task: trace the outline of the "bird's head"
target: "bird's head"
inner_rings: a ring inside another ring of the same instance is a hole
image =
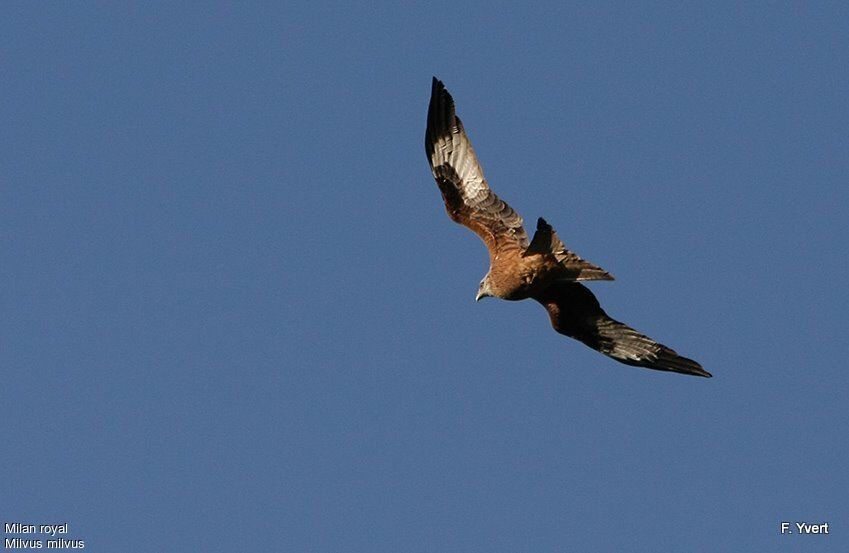
[[[481,299],[485,297],[491,297],[494,295],[492,291],[489,272],[480,282],[475,301],[479,301]]]

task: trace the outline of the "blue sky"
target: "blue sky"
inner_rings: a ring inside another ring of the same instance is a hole
[[[843,3],[592,3],[588,5],[433,2],[402,6],[354,4],[256,5],[6,4],[0,18],[0,309],[0,364],[3,376],[0,512],[4,522],[69,523],[69,537],[85,540],[90,551],[610,551],[836,551],[848,547],[847,305],[849,10]],[[432,74],[446,81],[493,188],[530,222],[543,215],[572,249],[616,274],[616,282],[591,285],[608,312],[702,363],[716,377],[708,380],[625,367],[551,331],[544,309],[533,302],[472,301],[488,263],[484,247],[472,233],[448,220],[424,157],[423,136]],[[779,535],[781,521],[830,522],[828,536]]]

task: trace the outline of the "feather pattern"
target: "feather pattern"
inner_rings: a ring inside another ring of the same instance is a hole
[[[590,347],[622,363],[635,366],[707,377],[712,376],[695,361],[678,355],[675,351],[628,326],[609,317],[590,290],[579,283],[559,281],[551,285],[534,298],[544,306],[549,314],[553,328],[560,333],[578,340]]]
[[[500,248],[527,248],[528,239],[521,216],[503,200],[490,190],[471,143],[455,110],[453,99],[442,83],[434,77],[432,84],[432,93],[429,106],[425,142],[426,151],[433,175],[442,193],[447,211],[452,220],[470,228],[484,240],[492,257]]]

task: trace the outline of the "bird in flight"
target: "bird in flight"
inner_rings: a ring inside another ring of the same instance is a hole
[[[614,280],[610,273],[567,249],[551,226],[542,218],[538,219],[536,231],[530,240],[523,226],[522,218],[490,189],[462,123],[455,113],[454,101],[442,82],[434,77],[428,112],[425,147],[434,178],[441,192],[448,215],[454,221],[471,229],[483,240],[489,251],[490,269],[480,283],[476,298],[493,297],[513,301],[531,298],[545,306],[555,331],[575,339],[623,364],[697,376],[712,377],[696,361],[680,356],[672,349],[609,317],[591,291],[579,282],[595,280]]]

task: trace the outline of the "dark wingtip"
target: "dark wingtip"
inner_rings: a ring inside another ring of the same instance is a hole
[[[453,100],[441,81],[433,75],[432,80],[432,88],[431,95],[428,107],[427,124],[425,134],[425,149],[428,159],[432,164],[433,148],[433,144],[437,138],[439,136],[450,132],[450,126],[456,117],[454,113]]]
[[[450,94],[440,80],[434,76],[432,79],[432,86],[431,97],[429,107],[429,122],[434,122],[430,119],[435,114],[435,110],[437,111],[445,109],[453,110],[453,100]]]
[[[435,76],[433,76],[432,79],[432,94],[436,93],[436,92],[441,90],[445,90],[445,87],[442,81],[440,80]]]
[[[712,378],[713,375],[699,366],[698,368],[691,368],[683,373],[685,374],[707,378]]]
[[[684,359],[692,364],[688,366],[688,370],[687,374],[689,374],[706,378],[712,378],[713,376],[711,373],[703,369],[700,364],[694,361],[685,358]]]
[[[551,228],[550,226],[543,217],[539,217],[537,223],[537,230]]]
[[[667,370],[684,374],[708,378],[712,378],[712,374],[702,368],[699,363],[691,359],[684,357],[678,355],[675,351],[664,347],[657,359],[656,365],[663,370]]]

